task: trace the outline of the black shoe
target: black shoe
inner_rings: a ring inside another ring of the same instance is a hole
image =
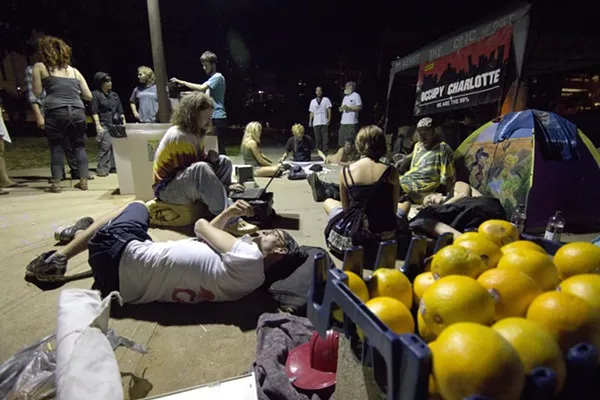
[[[316,173],[312,173],[306,178],[311,188],[313,198],[315,202],[323,202],[326,198],[326,194],[325,185],[319,179]]]
[[[86,229],[93,224],[94,220],[90,217],[83,217],[74,224],[70,226],[64,227],[59,228],[54,234],[54,238],[61,244],[66,244],[73,240],[77,231]]]
[[[54,282],[63,278],[66,272],[67,264],[67,258],[63,255],[55,255],[50,262],[46,260],[57,251],[53,250],[42,254],[28,264],[26,268],[26,277],[33,278],[41,282]]]

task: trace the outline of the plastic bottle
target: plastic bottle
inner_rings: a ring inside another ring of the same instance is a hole
[[[545,233],[544,239],[559,243],[561,240],[561,236],[563,232],[565,224],[565,220],[562,215],[562,211],[556,211],[555,215],[549,219]]]
[[[523,204],[519,204],[518,208],[515,210],[513,214],[511,219],[511,223],[516,226],[519,231],[519,233],[523,233],[524,228],[526,219],[526,212],[525,205]]]

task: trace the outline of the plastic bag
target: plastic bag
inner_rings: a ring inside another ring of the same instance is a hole
[[[0,399],[17,399],[38,400],[53,399],[56,395],[55,377],[56,363],[56,350],[55,335],[52,334],[20,351],[0,365]],[[128,339],[117,335],[113,329],[108,329],[106,336],[113,350],[121,346],[143,354],[148,353],[144,347]]]

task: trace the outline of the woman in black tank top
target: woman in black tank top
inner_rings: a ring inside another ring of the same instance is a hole
[[[70,66],[71,60],[71,47],[59,38],[45,36],[40,39],[38,43],[43,62],[35,64],[33,71],[33,92],[38,97],[44,89],[47,92],[44,102],[45,114],[45,128],[51,152],[51,159],[52,181],[49,191],[57,194],[62,191],[60,183],[63,177],[63,168],[65,153],[72,152],[76,161],[80,181],[73,186],[86,191],[88,187],[88,161],[85,149],[85,137],[86,123],[84,105],[82,100],[91,100],[91,93],[85,80],[77,70]]]
[[[383,166],[379,161],[387,152],[385,137],[381,129],[376,126],[368,126],[361,129],[358,133],[355,141],[357,149],[364,158],[343,169],[340,178],[340,193],[341,201],[327,198],[324,203],[324,208],[330,219],[344,210],[356,205],[365,207],[365,212],[369,221],[369,229],[374,233],[393,232],[397,227],[396,218],[400,189],[397,170],[389,165],[385,168],[380,168]],[[361,180],[357,184],[356,177],[364,175],[370,175],[368,172],[376,169],[381,170],[380,174],[370,181]]]

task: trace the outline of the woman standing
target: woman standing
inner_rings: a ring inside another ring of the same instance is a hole
[[[241,151],[243,158],[245,164],[250,165],[254,167],[254,176],[263,177],[270,177],[279,171],[279,165],[275,164],[261,152],[259,147],[262,130],[262,126],[258,121],[254,121],[247,124],[244,133],[241,145]]]
[[[155,76],[153,70],[146,66],[140,66],[138,69],[137,76],[141,84],[134,89],[130,98],[130,106],[133,114],[136,120],[143,123],[152,123],[156,122],[156,116],[158,109],[157,89],[155,83]]]
[[[65,152],[70,149],[74,152],[75,158],[80,174],[80,181],[74,185],[77,189],[88,190],[88,161],[84,146],[86,125],[84,105],[82,100],[91,100],[92,96],[86,81],[78,70],[70,66],[72,50],[63,40],[50,36],[43,36],[38,43],[43,61],[35,64],[33,71],[33,93],[39,97],[45,89],[46,95],[44,103],[45,109],[45,128],[51,152],[51,159],[52,181],[49,191],[53,193],[59,193],[63,190],[60,185],[63,174]]]
[[[93,91],[92,108],[92,114],[95,124],[97,133],[96,140],[98,141],[99,147],[97,170],[97,176],[102,177],[108,176],[110,172],[115,173],[116,169],[111,137],[110,130],[115,129],[114,125],[126,124],[123,108],[118,94],[112,90],[112,80],[109,74],[102,72],[97,72],[94,77],[95,84],[97,89]]]

